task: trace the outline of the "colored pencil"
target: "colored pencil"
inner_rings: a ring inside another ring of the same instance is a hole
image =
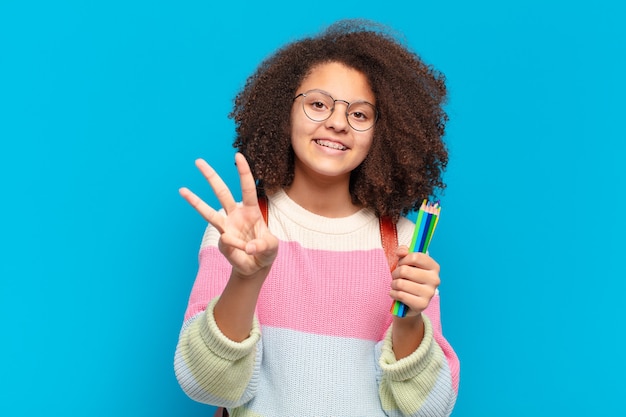
[[[433,203],[425,199],[419,209],[417,215],[414,231],[409,249],[412,252],[417,252],[426,253],[437,225],[439,218],[441,207],[438,201]],[[405,304],[395,300],[390,311],[394,315],[400,317],[405,317],[409,309]]]

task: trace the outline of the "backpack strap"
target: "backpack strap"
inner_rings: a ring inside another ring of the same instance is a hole
[[[396,225],[390,217],[382,216],[379,219],[381,241],[391,272],[397,267],[398,258],[395,254],[395,250],[398,245],[398,238]],[[266,224],[268,223],[268,204],[266,196],[258,196],[258,204]]]
[[[382,245],[385,252],[390,269],[392,271],[396,268],[398,260],[395,251],[398,246],[398,237],[396,225],[390,217],[382,216],[379,219],[381,239]]]
[[[258,196],[258,204],[264,219],[264,220],[267,226],[268,223],[268,205],[267,198],[264,196]]]

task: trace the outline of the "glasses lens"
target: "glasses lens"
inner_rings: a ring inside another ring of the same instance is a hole
[[[302,94],[302,104],[304,112],[308,118],[314,121],[319,122],[327,120],[331,115],[334,110],[335,104],[335,100],[329,95],[323,92],[316,90],[312,90]],[[358,131],[364,131],[373,127],[377,119],[377,110],[371,103],[364,101],[357,101],[349,104],[346,110],[347,121],[352,128]]]
[[[334,100],[327,94],[317,91],[308,91],[303,98],[303,108],[306,115],[311,119],[315,121],[323,121],[329,118],[332,112],[334,104]]]
[[[367,130],[373,126],[376,121],[377,116],[375,107],[370,102],[352,102],[347,110],[348,123],[356,130],[362,131]]]

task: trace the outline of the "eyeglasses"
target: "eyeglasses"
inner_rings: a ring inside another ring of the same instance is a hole
[[[348,123],[355,131],[366,131],[372,128],[375,124],[378,117],[378,113],[376,107],[372,104],[363,100],[355,101],[351,103],[344,100],[335,99],[327,93],[314,89],[297,95],[294,99],[295,100],[302,96],[302,107],[305,114],[311,121],[320,122],[327,120],[331,116],[335,109],[335,102],[342,102],[347,105],[345,114]]]

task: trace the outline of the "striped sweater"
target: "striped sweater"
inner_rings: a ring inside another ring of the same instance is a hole
[[[261,291],[250,336],[242,342],[231,341],[220,332],[212,313],[214,304],[227,283],[231,267],[217,248],[219,233],[210,224],[204,235],[199,255],[199,269],[189,300],[175,355],[176,376],[183,390],[194,400],[228,408],[232,416],[294,416],[448,416],[456,401],[459,379],[459,361],[454,351],[442,335],[439,311],[439,294],[435,296],[424,313],[425,335],[420,347],[407,358],[396,360],[391,347],[392,317],[389,311],[392,301],[389,295],[391,276],[381,243],[378,219],[371,210],[365,209],[345,218],[325,218],[314,214],[297,205],[282,191],[269,198],[268,228],[279,240],[278,254]],[[397,225],[399,243],[409,245],[414,226],[410,220],[402,217]]]

